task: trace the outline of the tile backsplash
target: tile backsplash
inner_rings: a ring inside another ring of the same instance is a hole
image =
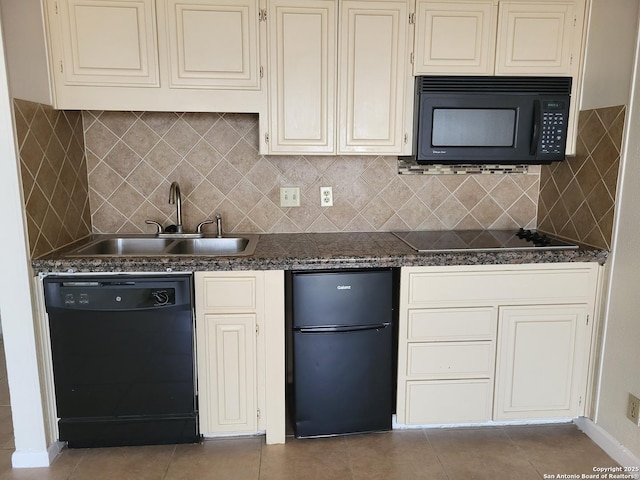
[[[576,157],[570,157],[564,162],[558,162],[542,168],[540,180],[541,184],[538,214],[538,228],[543,231],[600,248],[610,249],[614,218],[615,202],[626,109],[623,105],[601,109],[580,111],[578,129],[577,152]]]
[[[147,218],[167,225],[175,223],[175,207],[168,204],[170,182],[178,181],[182,190],[184,227],[192,231],[198,223],[219,213],[223,215],[225,232],[287,232],[378,231],[417,229],[469,229],[526,227],[535,229],[539,183],[539,167],[533,167],[528,174],[416,176],[397,174],[397,157],[352,156],[263,156],[258,153],[258,117],[248,114],[125,112],[83,111],[93,232],[102,233],[129,233],[152,232],[154,228],[144,223]],[[298,186],[301,190],[301,207],[283,208],[279,207],[279,190],[280,186]],[[320,207],[320,186],[333,186],[334,207]]]
[[[137,233],[154,231],[144,220],[151,219],[167,225],[175,223],[175,207],[167,203],[171,181],[179,181],[183,196],[184,223],[188,230],[218,212],[223,215],[226,232],[303,232],[473,229],[530,227],[599,247],[610,248],[625,110],[624,106],[580,112],[578,156],[547,166],[530,168],[528,173],[459,175],[397,175],[397,157],[355,156],[263,156],[258,153],[258,116],[247,114],[202,114],[145,112],[57,111],[48,106],[14,99],[16,130],[31,255],[36,257],[92,233]],[[279,207],[280,186],[300,186],[303,206],[295,208]],[[320,186],[333,186],[334,207],[320,208]]]
[[[82,119],[80,112],[55,110],[48,106],[15,99],[13,103],[16,132],[16,140],[19,151],[23,196],[25,204],[30,253],[32,257],[36,257],[88,235],[91,231],[91,222],[88,195],[87,171],[85,161]]]

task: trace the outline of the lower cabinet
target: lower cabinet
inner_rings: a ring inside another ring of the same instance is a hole
[[[543,418],[574,417],[580,414],[585,394],[589,347],[587,305],[573,305],[505,307],[500,310],[499,351],[495,405],[495,420],[507,420],[525,418]]]
[[[402,269],[400,299],[397,423],[411,425],[473,423],[496,421],[540,420],[577,417],[584,414],[591,340],[600,266],[595,263],[574,264],[498,265],[466,267],[407,267]]]
[[[195,272],[196,335],[200,431],[203,436],[211,436],[254,433],[267,431],[267,443],[283,443],[285,430],[284,381],[284,276],[282,271],[226,271],[222,272]]]
[[[199,385],[206,394],[199,397],[201,430],[203,434],[210,433],[225,433],[256,432],[258,415],[257,402],[256,369],[256,314],[204,314],[202,323],[198,325]]]
[[[401,338],[406,338],[406,422],[410,424],[485,422],[491,419],[493,385],[495,362],[496,314],[494,308],[452,308],[412,309],[407,312],[406,336],[403,322],[400,323]],[[400,355],[405,354],[402,346]],[[398,364],[405,364],[402,360]]]

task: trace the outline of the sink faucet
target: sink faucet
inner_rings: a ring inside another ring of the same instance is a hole
[[[182,202],[179,184],[176,181],[172,182],[170,187],[169,204],[176,204],[176,223],[177,233],[183,233],[182,214]]]

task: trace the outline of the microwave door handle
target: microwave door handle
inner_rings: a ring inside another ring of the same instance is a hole
[[[538,145],[540,133],[541,113],[541,104],[540,100],[534,100],[534,110],[533,129],[531,142],[530,149],[530,155],[535,157],[537,154]]]

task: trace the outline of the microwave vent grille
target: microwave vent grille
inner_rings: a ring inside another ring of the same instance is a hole
[[[476,76],[418,76],[416,93],[465,93],[512,94],[554,94],[571,95],[572,77],[540,77]]]

